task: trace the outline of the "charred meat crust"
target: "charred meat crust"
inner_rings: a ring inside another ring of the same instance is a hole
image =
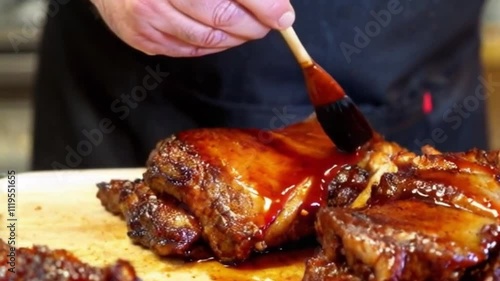
[[[318,254],[307,261],[304,280],[349,280],[354,277],[363,280],[434,280],[489,281],[500,280],[500,222],[498,217],[500,184],[499,151],[487,152],[475,149],[459,153],[442,153],[430,147],[424,147],[422,156],[406,152],[391,156],[390,162],[398,169],[383,174],[373,185],[365,206],[353,208],[350,204],[360,193],[360,189],[368,183],[367,172],[358,167],[344,167],[329,186],[328,205],[320,210],[316,222],[316,234],[322,246]]]
[[[151,154],[147,163],[148,170],[144,173],[144,180],[154,191],[169,194],[189,206],[189,210],[200,222],[203,227],[203,236],[209,244],[215,255],[222,263],[236,263],[245,260],[255,248],[256,243],[262,240],[262,234],[259,228],[252,220],[255,214],[251,213],[253,202],[248,191],[237,189],[236,185],[227,184],[235,179],[229,178],[227,171],[220,171],[224,165],[211,165],[203,161],[191,146],[174,136],[173,136],[163,141],[159,142],[156,148]]]
[[[363,280],[349,273],[348,267],[338,262],[333,261],[326,256],[321,250],[313,257],[307,260],[305,265],[306,269],[306,273],[301,281],[361,281]]]
[[[175,198],[163,194],[158,196],[140,180],[133,181],[123,180],[113,180],[109,183],[99,183],[97,197],[101,200],[101,204],[109,211],[122,217],[126,222],[128,230],[128,235],[134,243],[138,244],[150,249],[160,256],[175,256],[187,259],[204,259],[212,255],[201,239],[201,228],[196,218],[191,215]]]
[[[491,255],[489,259],[468,270],[467,274],[461,279],[464,281],[474,280],[485,281],[500,281],[500,247],[495,253]]]
[[[169,194],[185,204],[189,210],[199,221],[203,229],[203,238],[210,246],[216,259],[225,264],[237,264],[248,258],[253,251],[264,251],[314,234],[314,222],[317,204],[310,200],[317,193],[322,194],[324,190],[322,184],[324,177],[330,178],[329,170],[340,165],[357,163],[365,158],[369,158],[371,145],[365,147],[353,155],[346,155],[338,152],[323,131],[317,121],[309,120],[280,130],[267,132],[269,141],[262,141],[261,131],[252,129],[204,129],[181,132],[159,142],[148,158],[146,171],[143,176],[145,182],[156,193]],[[381,155],[402,150],[392,142],[385,145],[374,145],[377,149],[382,147]],[[375,142],[383,141],[379,136]],[[321,195],[321,202],[325,196]]]
[[[327,206],[321,210],[316,222],[316,232],[323,247],[321,253],[307,262],[307,272],[303,280],[459,280],[467,274],[478,274],[472,268],[482,269],[481,273],[496,276],[495,269],[489,259],[498,249],[500,227],[498,223],[499,200],[498,181],[499,153],[476,150],[444,155],[431,147],[423,148],[424,156],[419,156],[380,139],[357,165],[343,166],[329,186]],[[183,202],[176,211],[184,212],[193,218],[188,227],[197,226],[192,232],[202,234],[197,237],[186,235],[189,244],[193,240],[207,242],[216,259],[223,263],[233,264],[245,261],[254,250],[262,250],[298,239],[313,233],[312,220],[297,213],[309,213],[306,209],[294,213],[292,219],[268,238],[273,225],[284,225],[280,219],[255,219],[259,215],[267,214],[267,209],[259,205],[254,187],[261,184],[255,177],[276,179],[294,172],[301,163],[281,161],[287,159],[296,160],[302,156],[293,156],[296,150],[306,149],[302,143],[287,142],[286,157],[263,153],[271,148],[265,143],[254,149],[245,149],[256,145],[252,135],[245,132],[213,129],[182,133],[159,142],[147,161],[147,170],[144,174],[145,187],[149,186],[152,191],[142,193],[143,186],[119,199],[120,208],[110,204],[106,208],[112,212],[124,212],[122,205],[137,206],[141,202],[164,196],[173,202]],[[136,219],[130,219],[129,227],[138,231],[129,234],[148,247],[157,236],[147,237],[142,233],[158,231],[155,227],[143,227],[151,224],[151,217],[162,217],[145,209],[146,216],[135,215]],[[246,163],[256,158],[249,157],[253,152],[263,156],[250,165]],[[263,177],[259,174],[270,170],[277,171],[272,177]],[[167,255],[179,250],[161,249],[156,252]],[[173,235],[172,241],[183,244],[183,239]],[[274,165],[258,166],[274,158]],[[303,152],[319,155],[325,150]],[[282,139],[296,139],[283,133]],[[193,246],[180,247],[184,253]],[[284,170],[269,168],[281,167],[292,167]],[[281,188],[283,181],[278,181],[277,188]],[[303,197],[299,202],[299,206],[306,201]],[[161,229],[173,226],[170,222]],[[115,198],[106,198],[112,204]],[[309,144],[316,144],[314,137]]]
[[[16,248],[15,272],[9,271],[10,268],[8,259],[8,255],[11,247],[0,238],[0,280],[7,280],[11,281],[24,280],[51,281],[68,281],[72,280],[85,281],[140,281],[133,267],[128,261],[120,260],[113,264],[103,268],[95,267],[82,262],[71,253],[64,250],[51,250],[44,246],[35,246],[31,248]]]
[[[317,231],[326,261],[335,263],[338,267],[347,266],[350,273],[364,280],[397,280],[401,281],[420,280],[461,280],[467,269],[487,260],[489,254],[494,253],[498,247],[500,226],[496,220],[486,218],[461,210],[411,200],[393,202],[380,206],[374,206],[361,210],[341,208],[326,208],[318,211]],[[304,280],[308,280],[310,275],[316,273],[307,271]]]
[[[332,207],[348,207],[365,188],[368,182],[369,178],[369,173],[365,170],[355,165],[347,165],[342,167],[339,171],[337,175],[328,186],[327,206]]]
[[[472,149],[468,151],[464,152],[451,153],[455,156],[465,160],[477,163],[481,165],[489,166],[490,167],[500,169],[500,151],[486,151],[478,149]]]
[[[457,173],[452,171],[431,169],[429,170],[408,169],[393,173],[387,173],[382,176],[378,185],[373,189],[368,205],[379,205],[391,201],[413,199],[430,203],[447,205],[459,209],[467,210],[487,216],[497,217],[498,213],[498,204],[492,204],[489,198],[482,196],[480,189],[476,186],[481,183],[486,187],[491,181],[487,175],[470,173],[472,174]],[[470,202],[477,202],[473,204]]]
[[[494,218],[499,218],[500,210],[500,169],[497,162],[498,152],[488,152],[475,149],[463,153],[426,154],[421,156],[411,155],[402,155],[395,157],[394,162],[398,167],[398,171],[394,173],[387,173],[382,176],[377,186],[373,186],[370,198],[367,203],[368,205],[383,204],[389,201],[409,199],[414,199],[470,211],[477,214]]]

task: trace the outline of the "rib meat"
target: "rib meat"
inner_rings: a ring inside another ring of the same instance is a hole
[[[11,261],[8,255],[12,252],[9,245],[0,239],[0,281],[25,281],[29,280],[48,281],[141,281],[136,275],[135,270],[129,262],[120,259],[116,263],[103,268],[94,267],[82,262],[72,254],[64,250],[51,250],[44,246],[35,246],[32,248],[21,248],[15,249],[15,260],[13,260],[12,266],[9,264]]]
[[[322,247],[318,255],[308,261],[304,280],[361,280],[500,280],[498,255],[500,244],[500,223],[498,214],[500,210],[500,173],[498,152],[488,152],[473,150],[463,153],[452,153],[442,154],[429,147],[425,147],[421,156],[406,152],[388,156],[390,160],[378,168],[383,172],[372,172],[370,177],[365,177],[367,171],[351,168],[331,182],[329,194],[336,196],[329,199],[329,206],[321,209],[318,213],[316,224],[317,235]]]
[[[331,178],[342,165],[362,162],[370,163],[371,152],[374,148],[373,144],[361,149],[356,155],[346,155],[338,152],[323,131],[315,118],[311,118],[280,130],[268,131],[233,129],[201,129],[182,132],[160,142],[149,158],[144,180],[155,192],[170,195],[186,205],[188,210],[198,219],[202,228],[203,239],[207,242],[217,258],[224,263],[233,263],[245,260],[254,251],[261,251],[314,234],[314,219],[318,207],[323,204],[326,197],[326,187]],[[389,152],[402,151],[397,145],[380,140],[380,152],[384,152],[383,146]]]
[[[375,184],[367,187],[367,191],[363,195],[369,194],[369,197],[361,196],[352,204],[356,207],[367,205],[379,204],[387,201],[411,198],[450,206],[494,218],[499,218],[500,210],[500,168],[497,161],[499,152],[485,152],[474,149],[470,151],[461,153],[451,153],[441,154],[436,152],[432,154],[425,154],[418,156],[412,153],[403,153],[393,156],[392,164],[395,168],[394,172],[385,173],[381,176],[373,180]]]
[[[403,200],[359,210],[341,208],[323,209],[318,212],[318,233],[326,258],[348,267],[350,272],[363,280],[459,280],[468,268],[488,259],[488,255],[499,240],[500,225],[496,220],[460,210],[414,200]]]
[[[262,252],[315,234],[322,246],[317,255],[307,261],[304,280],[360,281],[405,280],[499,280],[500,226],[500,153],[474,150],[462,153],[441,153],[431,147],[424,147],[420,156],[378,136],[355,154],[345,155],[335,149],[315,118],[310,118],[280,130],[264,131],[248,129],[200,129],[181,132],[159,142],[149,157],[143,179],[135,182],[119,181],[99,185],[100,189],[98,196],[109,211],[123,216],[130,230],[129,235],[135,242],[150,248],[158,254],[192,257],[194,252],[210,253],[224,264],[243,262],[255,251]]]
[[[202,259],[211,257],[210,251],[201,240],[201,228],[197,220],[174,198],[165,194],[159,195],[154,194],[141,180],[132,181],[124,180],[113,180],[109,183],[99,183],[97,196],[108,211],[123,218],[126,222],[128,229],[128,236],[136,243],[150,249],[160,256],[175,256],[190,259]]]

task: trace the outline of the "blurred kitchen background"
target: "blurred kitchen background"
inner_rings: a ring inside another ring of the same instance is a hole
[[[43,23],[45,14],[45,0],[0,0],[0,171],[8,169],[14,169],[19,172],[30,170],[32,119],[31,100],[31,91],[33,84],[33,74],[36,67],[36,46]],[[484,37],[483,56],[487,72],[494,75],[493,81],[500,81],[500,0],[489,0],[483,16],[484,21],[483,30]],[[500,148],[500,125],[494,125],[500,118],[500,87],[497,88],[496,94],[490,97],[490,110],[491,144],[494,149]],[[12,39],[18,40],[19,44],[12,44],[9,38],[9,34],[21,34],[23,35]]]

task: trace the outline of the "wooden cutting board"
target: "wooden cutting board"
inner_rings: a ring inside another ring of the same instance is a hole
[[[139,275],[144,281],[167,280],[255,280],[301,280],[304,272],[304,260],[313,253],[313,249],[308,249],[284,253],[272,254],[256,258],[240,268],[228,268],[216,262],[188,263],[172,259],[159,259],[149,251],[131,243],[127,236],[125,223],[119,218],[106,212],[95,195],[97,190],[95,183],[112,179],[131,179],[140,178],[144,170],[139,168],[136,169],[117,169],[35,172],[15,175],[16,197],[16,246],[30,247],[34,244],[46,245],[53,249],[65,249],[72,252],[83,261],[95,266],[101,266],[112,263],[119,259],[130,260]],[[7,226],[7,178],[0,179],[0,221]],[[0,238],[6,240],[9,234],[8,229],[3,225],[0,229]]]

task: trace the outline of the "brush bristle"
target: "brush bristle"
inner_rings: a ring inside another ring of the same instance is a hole
[[[337,101],[326,105],[315,107],[317,117],[323,129],[339,150],[347,152],[353,152],[368,142],[373,136],[373,131],[369,123],[351,99],[347,96]]]

